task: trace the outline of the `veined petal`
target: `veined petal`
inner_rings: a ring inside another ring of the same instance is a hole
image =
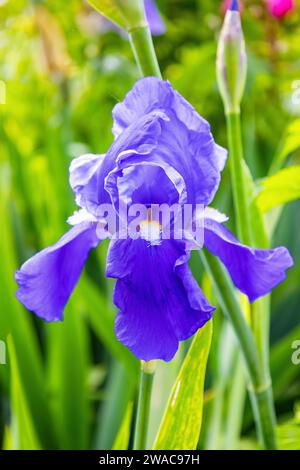
[[[86,154],[72,160],[70,167],[70,184],[75,196],[76,202],[80,207],[84,208],[89,212],[95,215],[98,206],[100,202],[98,198],[99,194],[98,189],[98,180],[99,170],[105,158],[105,154],[98,155],[92,154]]]
[[[67,222],[71,225],[76,225],[80,224],[84,222],[97,222],[98,220],[93,214],[89,212],[84,208],[81,209],[76,211],[72,214],[72,215],[68,217]]]
[[[105,180],[111,171],[112,172],[118,165],[118,159],[122,158],[129,154],[135,153],[142,157],[146,155],[149,155],[158,144],[158,139],[161,132],[161,121],[168,118],[161,112],[154,112],[144,116],[139,121],[135,122],[116,139],[110,148],[97,175],[98,179],[98,200],[102,203],[110,203],[111,201],[110,196],[105,187]]]
[[[190,103],[183,98],[177,91],[175,91],[169,81],[163,81],[156,77],[147,77],[137,81],[124,100],[116,105],[113,110],[113,117],[114,121],[113,130],[115,137],[119,135],[134,122],[143,116],[156,110],[170,111],[174,113],[179,120],[186,125],[188,129],[200,132],[209,132],[210,128],[209,123],[197,113]]]
[[[161,160],[155,158],[155,155],[143,155],[133,151],[122,158],[118,158],[116,167],[109,173],[105,180],[105,188],[108,192],[115,207],[117,208],[119,199],[128,204],[143,204],[147,206],[153,204],[162,204],[166,203],[170,205],[177,203],[182,204],[186,201],[187,195],[185,183],[183,178],[173,167]]]
[[[24,263],[20,269],[15,274],[15,279],[19,287],[16,293],[16,297],[20,300],[27,309],[33,311],[37,315],[47,321],[55,321],[63,319],[63,310],[78,280],[90,250],[98,245],[99,239],[96,233],[96,223],[89,223],[85,222],[75,226],[68,231],[57,243],[41,251]]]
[[[132,165],[145,164],[160,167],[174,184],[172,178],[176,175],[176,183],[180,181],[180,192],[184,186],[186,197],[184,202],[208,205],[213,198],[220,183],[220,172],[224,166],[226,158],[226,151],[215,144],[208,123],[194,110],[192,106],[171,87],[170,83],[162,81],[155,77],[148,77],[137,82],[124,101],[114,108],[114,118],[117,137],[102,162],[96,157],[86,156],[81,158],[78,163],[74,162],[71,174],[71,184],[75,191],[78,203],[97,216],[96,205],[110,203],[110,198],[105,183],[106,177],[111,183],[111,177],[122,176],[119,172],[121,161],[127,160],[126,165]],[[159,199],[169,203],[168,191],[163,191],[164,184]],[[144,187],[148,187],[149,178],[144,171],[144,176],[148,181],[140,181]],[[145,194],[139,194],[143,200]],[[179,202],[183,202],[182,197]]]
[[[161,80],[155,77],[147,77],[137,82],[125,98],[123,102],[116,105],[113,111],[114,123],[113,131],[116,137],[129,130],[134,122],[135,124],[146,115],[162,112],[166,118],[161,121],[161,130],[156,147],[151,153],[151,157],[169,164],[186,180],[186,186],[190,194],[189,201],[207,205],[212,201],[220,182],[220,172],[224,167],[227,156],[227,152],[215,143],[209,125],[181,95],[174,90],[169,82]]]
[[[214,308],[207,301],[188,268],[184,241],[165,240],[159,245],[149,245],[144,239],[128,240],[113,240],[110,244],[107,261],[107,275],[118,279],[115,288],[114,301],[120,311],[116,319],[115,329],[118,339],[124,344],[140,359],[147,361],[155,359],[171,360],[177,350],[179,341],[186,339],[192,335],[211,318]]]
[[[267,294],[275,287],[286,278],[285,271],[293,265],[293,261],[289,252],[285,247],[280,247],[273,249],[254,249],[240,243],[232,234],[228,229],[215,220],[205,218],[204,224],[205,228],[204,235],[204,244],[209,251],[220,259],[227,269],[236,287],[242,292],[248,296],[250,302],[254,301],[258,298]]]

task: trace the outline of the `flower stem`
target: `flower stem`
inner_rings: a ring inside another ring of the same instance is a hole
[[[211,275],[220,303],[221,308],[230,320],[239,342],[248,374],[248,389],[250,394],[257,431],[259,440],[265,449],[276,449],[276,440],[274,431],[275,425],[272,396],[271,382],[265,382],[265,377],[260,364],[260,361],[254,336],[246,320],[228,275],[218,259],[212,255],[206,250],[202,249],[200,253],[203,263],[206,269]]]
[[[237,228],[238,236],[243,244],[251,245],[252,240],[251,237],[251,226],[247,201],[246,187],[244,182],[243,159],[243,152],[241,132],[240,113],[230,113],[226,115],[227,121],[227,129],[230,153],[229,158],[234,204],[236,213],[237,223]]]
[[[134,440],[134,450],[146,450],[148,425],[150,410],[151,395],[153,380],[155,365],[155,361],[145,362],[142,361],[141,366],[141,372],[139,392],[138,404]]]
[[[262,427],[267,426],[269,430],[268,442],[264,444],[272,447],[270,448],[276,448],[275,423],[276,423],[269,366],[268,352],[269,344],[269,305],[268,301],[264,299],[259,299],[252,307],[252,326],[258,354],[259,363],[262,379],[261,389],[264,390],[263,395],[258,397],[257,403],[260,408],[254,405],[254,410],[259,427],[259,433],[262,437],[264,433]],[[230,165],[234,204],[237,221],[237,231],[240,238],[243,243],[251,246],[254,238],[250,216],[249,205],[247,199],[247,193],[243,167],[244,163],[240,113],[236,112],[234,113],[227,113],[226,117],[227,121],[227,127],[230,155],[229,159]],[[265,421],[260,423],[260,418]]]
[[[225,314],[230,320],[240,344],[247,367],[249,377],[251,381],[253,389],[259,389],[261,384],[260,377],[260,371],[258,355],[253,334],[246,320],[234,289],[228,275],[218,259],[209,252],[203,248],[199,253],[205,268],[211,275],[218,298],[222,309]]]
[[[130,43],[137,63],[139,67],[142,76],[156,76],[161,78],[161,74],[159,66],[155,52],[151,34],[149,26],[144,26],[130,31],[129,34]]]

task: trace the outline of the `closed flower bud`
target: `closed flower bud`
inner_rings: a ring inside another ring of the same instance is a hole
[[[218,45],[217,62],[217,75],[219,88],[223,99],[226,113],[230,113],[239,112],[240,108],[240,103],[244,92],[247,68],[247,59],[244,38],[241,23],[241,19],[237,1],[233,0],[230,9],[228,9],[226,14]]]

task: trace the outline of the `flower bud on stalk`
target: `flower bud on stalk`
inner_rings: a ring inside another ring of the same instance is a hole
[[[147,21],[145,15],[144,4],[144,0],[87,0],[90,5],[100,13],[118,26],[125,30],[129,32],[138,28],[147,26]]]
[[[217,55],[217,78],[220,91],[224,104],[226,114],[233,113],[239,113],[240,109],[240,104],[243,94],[245,86],[247,67],[247,59],[244,38],[241,23],[241,19],[237,0],[233,0],[231,6],[226,13],[222,30],[220,36]]]
[[[151,34],[145,12],[144,4],[144,0],[87,0],[97,11],[123,29],[128,32],[130,42],[137,62],[140,70],[141,76],[148,76],[148,75],[161,77],[160,71],[153,45]]]

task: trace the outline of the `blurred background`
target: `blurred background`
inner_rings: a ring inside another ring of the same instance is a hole
[[[16,286],[13,277],[15,269],[35,252],[56,241],[67,229],[66,219],[76,208],[68,182],[68,169],[71,159],[84,153],[104,153],[112,142],[112,108],[129,90],[139,76],[127,39],[82,0],[15,1],[0,0],[0,231],[0,334],[2,357],[0,368],[0,441],[2,449],[125,449],[131,445],[131,417],[135,414],[138,371],[138,361],[115,339],[113,326],[115,313],[111,300],[114,282],[105,278],[106,243],[91,253],[87,266],[65,312],[65,322],[56,324],[46,324],[22,307],[14,297]],[[242,14],[249,64],[246,93],[243,103],[243,133],[246,160],[259,188],[262,179],[284,167],[300,165],[300,21],[299,6],[281,18],[272,16],[263,0],[244,0]],[[217,41],[223,19],[224,5],[218,0],[157,0],[167,32],[153,39],[163,75],[211,124],[216,141],[227,148],[224,113],[216,82],[215,67]],[[300,365],[292,363],[293,343],[300,338],[300,288],[299,199],[289,196],[285,205],[266,211],[267,228],[272,237],[272,246],[286,245],[294,257],[295,265],[284,282],[272,293],[271,344],[271,367],[279,426],[278,433],[281,448],[300,449]],[[206,380],[204,415],[199,448],[256,448],[255,434],[251,411],[243,382],[239,382],[239,411],[234,405],[232,398],[233,378],[239,362],[236,350],[231,354],[232,334],[219,307],[214,316],[214,335]],[[186,341],[171,364],[159,364],[154,386],[149,442],[151,446],[172,386],[189,345]],[[222,185],[213,205],[228,214],[233,214],[228,168],[224,170]],[[212,302],[218,302],[197,256],[191,260],[193,272]],[[299,198],[300,182],[291,177],[290,185]]]

